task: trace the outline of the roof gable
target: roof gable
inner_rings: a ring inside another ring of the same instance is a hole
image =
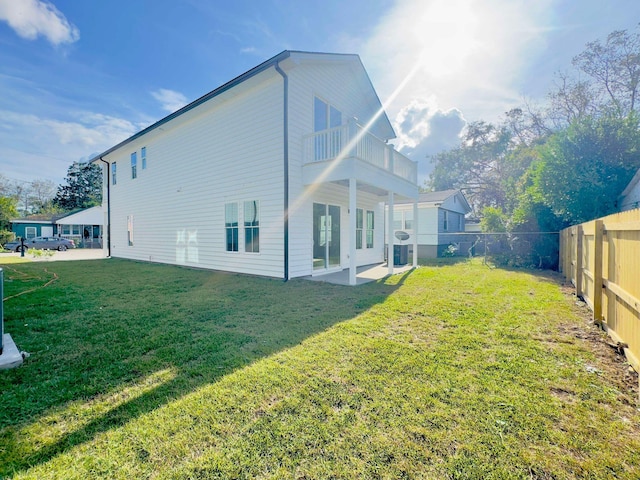
[[[381,137],[386,140],[395,138],[395,133],[383,107],[360,58],[357,54],[341,54],[285,50],[233,79],[140,131],[109,149],[93,157],[90,161],[94,162],[120,148],[130,143],[176,118],[217,97],[263,72],[273,67],[278,67],[288,61],[294,66],[303,64],[307,62],[342,62],[349,63],[352,67],[355,75],[359,77],[363,87],[363,92],[369,103],[375,107],[377,113],[376,123]]]

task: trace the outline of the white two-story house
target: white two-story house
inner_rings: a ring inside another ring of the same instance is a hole
[[[288,279],[349,269],[350,284],[356,284],[356,267],[383,262],[385,250],[385,220],[385,203],[414,202],[418,199],[417,166],[386,142],[396,136],[358,55],[284,51],[95,157],[93,161],[104,166],[105,247],[108,256],[252,274]]]

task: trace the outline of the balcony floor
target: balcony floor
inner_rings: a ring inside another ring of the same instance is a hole
[[[379,264],[375,264],[357,267],[356,274],[356,284],[359,285],[380,280],[388,276],[388,267],[386,262]],[[325,282],[340,285],[349,285],[349,268],[345,268],[344,270],[337,272],[314,276],[301,277],[307,280]],[[405,274],[413,269],[412,264],[394,267],[394,275],[401,274]]]

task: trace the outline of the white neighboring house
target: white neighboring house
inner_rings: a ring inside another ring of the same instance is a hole
[[[413,244],[415,237],[419,258],[434,258],[442,255],[444,250],[453,244],[460,252],[471,242],[465,234],[465,215],[472,210],[462,192],[458,190],[447,190],[434,192],[420,193],[417,205],[417,239],[415,234],[416,218],[413,202],[402,202],[395,205],[393,227],[393,232],[403,231],[409,234],[407,242]]]
[[[618,201],[620,211],[625,211],[633,209],[640,207],[640,170],[638,170],[630,182],[621,194]]]
[[[56,220],[58,234],[63,237],[74,241],[77,246],[81,246],[85,248],[102,248],[103,227],[105,215],[102,206],[95,206],[71,214]]]
[[[237,272],[287,279],[349,269],[350,284],[356,284],[356,267],[384,261],[384,203],[398,201],[416,202],[418,195],[416,163],[397,152],[386,142],[396,136],[358,55],[284,51],[95,157],[93,161],[103,165],[107,237],[104,244],[109,256]]]

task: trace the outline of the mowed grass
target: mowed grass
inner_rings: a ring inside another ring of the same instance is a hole
[[[599,479],[640,477],[640,415],[635,394],[623,380],[623,364],[605,347],[599,349],[595,332],[553,276],[488,268],[475,261],[435,265],[359,287],[344,287],[300,280],[290,282],[110,259],[100,261],[5,264],[5,327],[21,349],[32,354],[19,369],[0,372],[0,478],[172,478],[347,478],[482,478]]]

